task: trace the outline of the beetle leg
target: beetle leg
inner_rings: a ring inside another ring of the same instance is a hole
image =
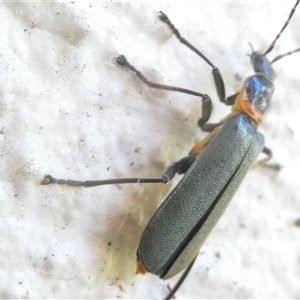
[[[183,38],[178,30],[171,22],[167,15],[161,11],[159,13],[159,18],[165,23],[166,23],[171,30],[180,42],[186,46],[194,52],[203,59],[206,63],[212,67],[212,72],[217,92],[219,98],[221,102],[226,102],[224,101],[225,97],[225,88],[222,76],[218,68],[212,64],[212,62],[199,50],[194,46],[188,42],[185,38]]]
[[[236,93],[226,98],[224,102],[226,105],[232,106],[234,103],[236,98],[239,94],[239,92]]]
[[[173,163],[169,166],[164,174],[161,178],[124,178],[103,180],[83,181],[64,179],[57,179],[50,175],[45,175],[43,179],[40,183],[42,185],[57,184],[62,185],[66,185],[76,187],[93,187],[103,185],[118,184],[141,183],[167,183],[172,180],[176,173],[181,174],[185,173],[195,160],[197,158],[193,155],[190,155],[183,158],[177,162]]]
[[[177,291],[180,287],[189,273],[191,269],[194,264],[197,257],[197,255],[185,270],[184,272],[179,279],[175,286],[171,289],[169,293],[164,299],[164,300],[168,300],[172,299],[172,298]]]
[[[57,179],[53,177],[50,175],[45,175],[43,179],[40,183],[42,185],[57,184],[62,185],[66,185],[76,187],[86,187],[84,188],[99,186],[104,185],[119,184],[140,183],[167,183],[165,178],[164,177],[160,178],[121,178],[115,179],[101,180],[85,181],[81,181],[65,179]]]
[[[199,50],[185,39],[186,38],[183,38],[178,30],[172,23],[166,14],[161,11],[159,13],[159,18],[166,24],[167,24],[170,29],[179,41],[190,49],[203,59],[208,65],[212,67],[212,73],[215,85],[219,100],[223,103],[227,105],[233,105],[236,95],[233,95],[227,98],[225,98],[225,88],[223,79],[219,69]]]
[[[205,123],[204,125],[200,124],[199,123],[201,122],[199,122],[203,117],[200,119],[199,119],[198,123],[199,126],[203,132],[211,132],[218,127],[220,127],[230,118],[239,113],[238,111],[233,111],[235,112],[232,112],[223,119],[218,123]],[[232,99],[235,99],[236,95],[236,94],[232,96],[231,95]],[[202,111],[204,111],[204,107],[202,107]]]
[[[272,163],[274,164],[266,163],[273,157],[273,153],[271,149],[266,147],[264,147],[262,151],[267,157],[259,161],[259,164],[269,168],[273,169],[277,171],[281,169],[281,166],[277,163]]]
[[[200,127],[203,132],[209,132],[209,133],[213,131],[213,130],[223,124],[221,123],[223,122],[218,122],[220,123],[207,123],[202,126],[203,127],[199,126]],[[199,125],[199,121],[198,124]]]
[[[209,118],[211,113],[211,106],[212,106],[210,97],[208,95],[197,92],[187,89],[174,86],[171,86],[157,83],[150,81],[139,71],[132,65],[130,64],[124,55],[119,55],[116,59],[117,64],[127,68],[136,74],[137,77],[149,87],[152,88],[166,90],[179,92],[189,94],[194,96],[201,97],[203,102],[202,106],[206,107],[205,111],[207,112],[207,117],[205,114],[205,120],[204,124]]]
[[[164,179],[165,177],[166,182],[169,182],[171,180],[172,180],[176,173],[180,174],[184,174],[189,168],[193,163],[195,161],[196,157],[196,156],[192,154],[190,155],[185,157],[181,159],[177,162],[172,163],[167,169],[163,176]]]
[[[197,92],[183,88],[172,86],[155,83],[150,81],[139,71],[132,65],[128,61],[124,55],[121,55],[116,58],[116,62],[120,65],[127,68],[136,74],[137,77],[149,87],[159,89],[174,91],[189,94],[195,96],[202,97],[202,115],[198,122],[198,126],[205,132],[210,132],[216,127],[220,124],[205,124],[209,119],[211,115],[212,107],[212,101],[208,95]],[[235,95],[234,98],[235,100]]]
[[[189,155],[181,159],[177,162],[173,163],[168,167],[166,172],[164,173],[163,177],[166,181],[166,183],[170,181],[174,177],[176,173],[180,174],[184,174],[189,168],[193,163],[198,155],[200,155],[204,149],[214,136],[218,133],[221,128],[222,123],[217,123],[219,124],[208,124],[209,126],[213,126],[214,128],[211,133],[202,140],[197,143],[191,150],[189,153]]]

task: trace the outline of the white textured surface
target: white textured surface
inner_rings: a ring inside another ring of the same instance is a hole
[[[226,83],[228,96],[240,86],[239,75],[243,78],[252,72],[249,62],[249,41],[257,48],[265,50],[283,24],[295,1],[249,3],[203,3],[199,2],[165,3],[1,3],[0,88],[1,167],[0,252],[0,298],[159,298],[167,294],[167,283],[152,275],[135,275],[135,252],[143,229],[156,208],[174,185],[143,185],[111,186],[88,189],[77,189],[59,186],[40,186],[39,182],[46,173],[60,178],[91,179],[145,176],[160,177],[168,164],[186,155],[196,140],[205,136],[195,125],[201,113],[200,100],[190,96],[168,92],[149,90],[130,73],[115,65],[114,58],[117,54],[123,54],[151,80],[188,88],[212,95],[214,103],[213,121],[217,121],[228,113],[229,109],[218,102],[213,84],[210,68],[174,38],[166,26],[159,21],[156,14],[160,10],[165,11],[187,39],[202,50],[220,68]],[[262,128],[268,146],[274,150],[275,159],[285,167],[278,173],[255,165],[216,228],[202,249],[196,264],[184,285],[177,294],[177,298],[300,298],[300,228],[293,223],[300,218],[299,176],[300,116],[299,100],[300,94],[299,73],[300,57],[299,53],[273,64],[278,73],[272,107]],[[270,57],[300,47],[300,8]]]

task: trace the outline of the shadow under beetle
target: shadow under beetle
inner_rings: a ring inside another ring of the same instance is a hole
[[[185,175],[154,214],[143,232],[137,252],[138,272],[142,273],[149,272],[157,275],[163,279],[169,279],[186,268],[180,279],[165,299],[171,299],[189,272],[201,247],[221,216],[240,185],[252,164],[261,152],[268,156],[261,162],[266,163],[272,156],[271,150],[264,145],[264,136],[257,131],[258,125],[262,124],[264,115],[269,106],[274,89],[273,82],[276,76],[272,64],[282,58],[300,50],[300,48],[275,57],[270,63],[265,56],[271,52],[280,36],[290,21],[300,0],[297,0],[286,22],[269,47],[263,54],[252,50],[250,58],[255,74],[247,78],[238,92],[231,96],[226,98],[223,80],[219,69],[202,53],[181,36],[179,32],[163,12],[159,12],[159,18],[167,24],[179,41],[189,48],[203,59],[206,63],[212,67],[212,73],[219,100],[224,104],[232,106],[232,112],[217,124],[207,123],[210,118],[212,109],[212,101],[208,95],[177,87],[158,84],[150,81],[121,55],[115,59],[118,64],[134,72],[139,79],[145,83],[148,87],[179,92],[197,96],[202,99],[202,115],[198,122],[198,126],[205,132],[209,132],[208,136],[194,146],[188,155],[168,167],[162,178],[127,178],[107,180],[83,181],[56,179],[49,175],[45,176],[40,184],[45,185],[54,183],[80,187],[91,187],[110,184],[141,183],[167,183],[174,177],[176,173]],[[277,165],[270,166],[279,169]]]

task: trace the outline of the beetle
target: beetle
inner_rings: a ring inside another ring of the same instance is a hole
[[[223,80],[219,69],[211,63],[207,57],[182,37],[165,13],[160,12],[159,16],[162,21],[167,24],[179,40],[197,54],[212,67],[212,72],[219,100],[225,104],[232,106],[232,112],[220,122],[215,124],[207,123],[210,118],[212,107],[212,101],[208,95],[181,88],[163,85],[151,82],[122,55],[117,57],[116,63],[134,72],[140,80],[146,83],[149,87],[185,93],[200,97],[202,101],[202,115],[198,122],[199,127],[205,132],[210,133],[205,139],[196,144],[187,156],[169,166],[162,178],[129,178],[110,180],[80,181],[57,179],[49,175],[45,176],[41,184],[45,185],[53,183],[89,187],[108,184],[137,183],[155,182],[160,183],[168,183],[177,173],[185,175],[152,217],[144,231],[137,252],[138,268],[139,272],[147,271],[157,275],[163,279],[169,279],[187,267],[179,282],[167,297],[171,298],[192,266],[201,247],[219,219],[252,165],[261,151],[268,157],[262,162],[266,163],[272,156],[271,150],[264,145],[264,137],[257,130],[258,125],[262,124],[264,114],[269,106],[274,89],[275,72],[271,64],[287,55],[300,51],[299,49],[278,56],[269,62],[265,56],[271,51],[292,17],[300,0],[297,0],[285,24],[268,49],[262,54],[253,50],[250,57],[255,74],[247,78],[239,91],[235,94],[226,98]],[[277,164],[272,167],[278,169]]]

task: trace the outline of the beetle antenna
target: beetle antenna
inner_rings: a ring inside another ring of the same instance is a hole
[[[272,51],[277,41],[281,35],[282,33],[288,25],[295,11],[298,4],[299,4],[300,0],[297,0],[294,6],[291,11],[289,16],[284,25],[273,41],[269,47],[263,55],[265,56]]]
[[[300,48],[299,48],[297,49],[296,49],[292,51],[287,52],[287,53],[276,56],[271,62],[271,64],[283,58],[284,57],[288,56],[296,52],[299,52],[300,50]]]
[[[249,45],[251,49],[251,53],[249,54],[246,55],[249,56],[250,56],[255,52],[253,46],[251,42],[248,42]]]

